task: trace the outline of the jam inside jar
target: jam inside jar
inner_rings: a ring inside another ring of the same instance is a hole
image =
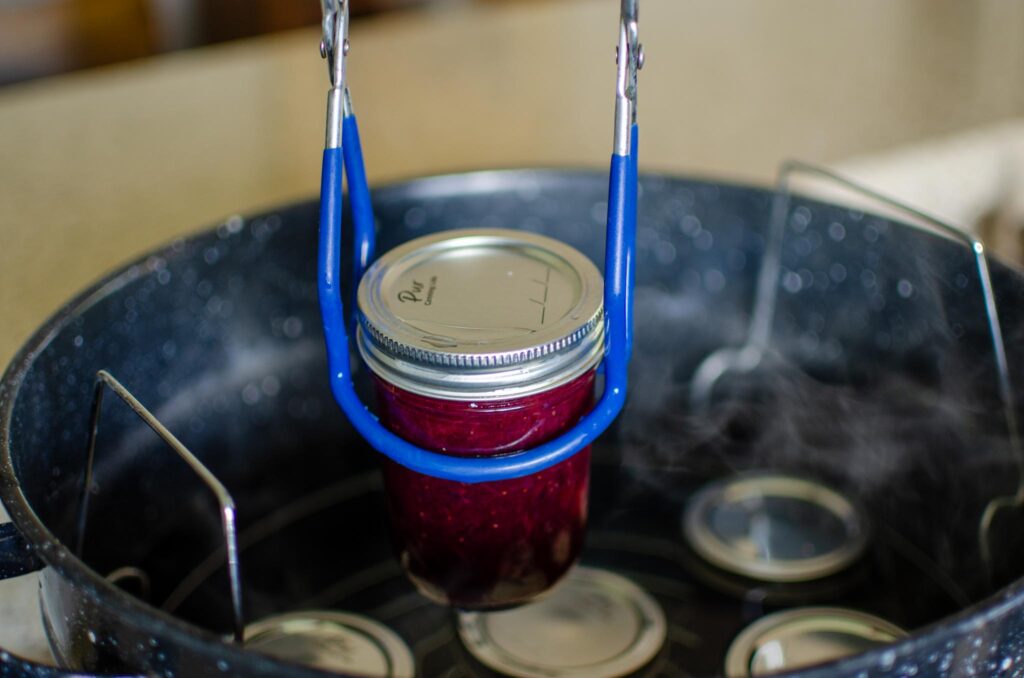
[[[521,478],[471,484],[441,479],[415,472],[389,460],[385,463],[385,480],[394,537],[403,567],[422,593],[438,602],[464,608],[505,606],[527,601],[554,585],[577,559],[582,548],[587,513],[590,447],[551,467]],[[493,456],[540,444],[569,429],[593,406],[594,371],[545,393],[507,401],[462,402],[433,399],[415,395],[378,380],[379,413],[383,424],[416,445],[454,455]]]
[[[451,231],[415,240],[387,253],[368,270],[359,288],[359,348],[376,381],[377,412],[383,425],[419,447],[454,456],[484,457],[511,454],[539,445],[572,428],[593,406],[596,368],[603,346],[602,282],[594,264],[567,245],[538,235],[499,230]],[[495,609],[525,603],[549,589],[574,565],[582,549],[587,513],[590,451],[588,447],[546,469],[518,478],[477,483],[453,481],[419,473],[386,459],[384,475],[393,539],[402,566],[419,591],[436,602],[466,609]]]

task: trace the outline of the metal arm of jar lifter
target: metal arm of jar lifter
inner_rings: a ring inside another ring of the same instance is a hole
[[[318,273],[319,295],[333,395],[355,429],[378,451],[395,461],[417,472],[445,479],[474,483],[527,476],[563,461],[594,441],[612,422],[624,406],[632,335],[632,294],[637,205],[637,165],[638,137],[636,120],[637,74],[644,60],[638,39],[637,0],[622,0],[618,48],[614,151],[611,159],[606,240],[604,301],[606,330],[603,394],[593,410],[569,431],[554,440],[527,451],[495,458],[463,458],[446,456],[417,447],[384,428],[360,400],[352,383],[349,344],[340,284],[343,169],[348,178],[355,237],[354,270],[357,282],[373,254],[374,227],[357,129],[345,83],[345,59],[348,49],[348,0],[322,0],[324,13],[322,53],[328,61],[331,86],[328,96],[326,141],[322,169]]]
[[[770,219],[768,242],[759,276],[747,339],[741,347],[720,349],[707,357],[696,370],[691,385],[691,406],[698,410],[707,406],[716,383],[725,374],[731,372],[748,372],[760,364],[768,350],[775,314],[786,220],[791,196],[791,182],[794,174],[803,174],[827,180],[841,187],[903,213],[969,248],[973,254],[984,305],[993,358],[997,372],[998,389],[1009,442],[1018,473],[1018,487],[1015,494],[996,497],[987,504],[979,523],[979,546],[984,564],[991,569],[993,560],[990,533],[994,519],[1000,511],[1024,507],[1024,451],[1021,447],[1017,412],[997,305],[984,246],[979,239],[957,227],[826,169],[799,161],[789,160],[780,167]]]
[[[215,495],[219,505],[226,550],[226,561],[232,605],[234,641],[242,644],[244,637],[244,622],[236,522],[236,507],[233,499],[225,487],[207,467],[193,454],[143,405],[120,383],[108,372],[102,370],[97,373],[91,410],[84,483],[79,511],[76,544],[76,555],[81,558],[83,549],[92,483],[96,441],[105,386],[123,401],[176,453],[181,457]]]

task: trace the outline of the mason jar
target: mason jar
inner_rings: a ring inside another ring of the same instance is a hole
[[[410,241],[382,256],[365,274],[358,289],[358,349],[376,382],[378,415],[383,425],[412,444],[446,455],[477,457],[508,455],[532,448],[570,429],[593,407],[596,369],[604,349],[603,280],[595,265],[580,252],[559,241],[532,233],[490,229],[448,231]],[[394,543],[403,568],[421,593],[439,603],[466,609],[500,608],[527,602],[555,584],[577,560],[582,548],[587,516],[590,450],[585,448],[555,465],[523,477],[470,484],[425,475],[386,459],[384,477]]]

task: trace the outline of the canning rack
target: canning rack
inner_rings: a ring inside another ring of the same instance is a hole
[[[327,60],[331,87],[328,96],[326,138],[322,170],[318,279],[332,393],[355,429],[377,450],[413,470],[443,478],[468,482],[480,482],[525,476],[558,463],[590,444],[613,422],[625,403],[628,364],[632,341],[632,299],[638,180],[637,73],[643,64],[643,51],[638,39],[638,0],[622,0],[618,44],[614,143],[610,172],[605,270],[606,349],[602,367],[605,374],[604,392],[594,409],[569,432],[532,450],[500,458],[476,459],[450,457],[416,447],[384,428],[358,398],[351,378],[348,341],[340,287],[341,234],[343,179],[347,180],[353,218],[354,280],[356,284],[373,258],[375,241],[374,222],[357,123],[346,82],[345,63],[348,50],[349,0],[322,0],[323,19],[322,56]],[[218,503],[232,608],[234,642],[242,644],[245,630],[237,530],[237,509],[233,498],[221,481],[107,370],[97,371],[91,410],[83,488],[79,509],[75,553],[82,556],[92,487],[96,443],[104,393],[108,389],[116,395],[186,463],[214,495]],[[148,586],[146,574],[136,568],[119,568],[106,579],[134,579]]]
[[[709,354],[695,369],[690,385],[689,398],[692,412],[706,412],[711,403],[716,385],[725,375],[749,373],[761,366],[772,353],[770,345],[782,272],[781,258],[794,181],[802,178],[817,181],[821,186],[848,191],[862,201],[869,201],[892,212],[910,226],[939,234],[964,245],[972,253],[982,296],[991,351],[997,374],[997,389],[1008,441],[1018,475],[1017,489],[1013,494],[997,496],[988,502],[979,520],[978,539],[980,554],[990,579],[993,575],[994,563],[992,529],[999,512],[1024,509],[1024,451],[1021,446],[1017,412],[997,305],[985,248],[980,240],[963,229],[824,168],[800,161],[790,160],[780,166],[772,201],[767,242],[760,269],[745,342],[737,347],[723,347]]]
[[[322,56],[327,60],[331,86],[328,96],[326,140],[322,166],[318,276],[320,306],[326,344],[332,394],[352,425],[373,448],[409,469],[436,477],[470,483],[500,480],[530,475],[565,460],[594,441],[615,420],[625,402],[632,337],[632,299],[638,184],[637,74],[645,60],[638,36],[638,0],[621,0],[617,64],[614,146],[611,158],[606,236],[604,305],[606,346],[602,365],[605,379],[602,395],[592,410],[568,432],[535,448],[515,454],[488,458],[451,457],[418,447],[384,428],[358,397],[352,380],[349,346],[340,282],[343,176],[347,178],[353,218],[353,285],[357,284],[374,254],[374,222],[356,120],[346,82],[346,56],[348,52],[349,0],[322,0],[323,20]]]
[[[212,552],[176,586],[159,607],[170,614],[204,581],[222,566],[226,566],[231,604],[232,628],[231,641],[242,648],[258,635],[254,625],[246,625],[240,558],[242,550],[238,531],[236,502],[227,488],[188,447],[184,444],[144,405],[119,381],[108,371],[100,370],[96,373],[90,412],[83,484],[78,511],[77,531],[75,537],[75,554],[81,559],[87,531],[90,500],[93,490],[93,474],[96,455],[96,445],[102,416],[104,396],[108,390],[124,403],[175,453],[184,461],[216,498],[219,510],[220,525],[224,545]],[[149,578],[145,571],[135,566],[123,566],[116,569],[104,578],[114,585],[126,580],[133,581],[144,591],[149,588]],[[293,512],[285,522],[300,518],[324,506],[324,501],[317,501],[297,512]],[[651,601],[646,609],[656,604]],[[657,615],[651,612],[652,618],[657,619]]]
[[[747,372],[769,357],[771,328],[775,319],[781,268],[782,243],[793,194],[791,184],[794,177],[803,175],[831,182],[900,211],[947,236],[970,247],[985,305],[985,317],[998,378],[999,392],[1009,441],[1017,463],[1022,464],[1015,402],[995,297],[984,247],[977,239],[952,226],[822,169],[801,163],[791,162],[783,167],[772,205],[767,244],[762,262],[747,339],[739,348],[723,348],[709,355],[695,372],[691,384],[694,406],[706,406],[718,380],[728,373]],[[108,389],[131,408],[196,474],[217,499],[224,545],[207,557],[197,569],[178,585],[161,607],[170,613],[195,587],[195,580],[203,580],[224,563],[227,569],[235,643],[244,643],[245,625],[236,503],[223,483],[109,372],[101,370],[97,374],[90,415],[83,492],[79,508],[76,553],[81,556],[86,533],[97,439],[104,394]],[[1024,504],[1024,492],[1019,489],[1015,494],[993,498],[987,505],[978,526],[978,541],[983,562],[990,568],[993,558],[992,522],[1001,511],[1015,509]],[[142,589],[147,586],[147,574],[136,567],[121,567],[107,576],[107,580],[134,580]]]
[[[323,50],[331,77],[323,167],[320,220],[321,224],[318,277],[332,392],[354,427],[374,448],[399,463],[425,474],[466,482],[482,482],[527,475],[557,463],[593,441],[615,418],[625,402],[626,373],[632,342],[631,320],[637,197],[638,128],[636,123],[637,73],[644,60],[637,36],[637,0],[622,0],[619,37],[614,145],[610,171],[605,300],[607,331],[604,392],[595,410],[567,433],[549,443],[515,455],[492,459],[453,458],[416,447],[383,428],[357,397],[351,378],[348,345],[340,286],[342,180],[347,179],[353,217],[355,283],[374,256],[374,223],[356,119],[345,80],[345,56],[348,51],[348,2],[324,1]],[[992,525],[999,513],[1024,507],[1024,458],[1019,437],[1019,426],[1002,331],[985,248],[980,240],[959,228],[824,169],[792,160],[781,167],[771,209],[767,244],[761,266],[746,339],[740,346],[720,349],[707,356],[694,373],[689,397],[695,410],[708,406],[717,382],[728,373],[745,373],[757,368],[770,353],[770,338],[776,312],[782,249],[794,178],[803,175],[826,180],[910,217],[924,226],[968,247],[975,261],[997,378],[998,393],[1010,445],[1020,475],[1015,493],[996,497],[988,503],[978,524],[978,541],[983,562],[990,567],[993,559]],[[107,371],[96,374],[76,548],[81,556],[86,528],[96,439],[104,391],[108,389],[125,402],[200,478],[217,498],[231,598],[234,640],[240,643],[244,640],[244,613],[234,499],[216,476]],[[107,579],[131,578],[145,582],[145,573],[133,568],[120,568]]]
[[[226,568],[231,606],[231,641],[240,646],[245,646],[247,628],[241,572],[241,553],[245,545],[245,535],[239,537],[236,502],[228,489],[207,466],[119,381],[107,370],[96,372],[91,406],[83,481],[73,551],[81,560],[87,531],[90,500],[94,490],[93,483],[96,449],[105,392],[109,390],[124,403],[175,453],[185,462],[216,499],[223,545],[215,549],[181,580],[158,607],[172,615],[196,589],[222,566]],[[132,582],[138,591],[138,597],[148,601],[150,588],[150,576],[142,569],[132,564],[116,568],[104,577],[106,581],[119,586]],[[337,486],[328,486],[329,496],[321,492],[313,494],[313,499],[287,511],[287,516],[278,516],[276,527],[289,524],[323,508],[324,504],[337,501]],[[363,482],[351,483],[345,482],[345,493],[367,487]]]

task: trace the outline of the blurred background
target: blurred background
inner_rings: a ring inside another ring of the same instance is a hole
[[[305,26],[317,25],[321,19],[319,3],[299,0],[7,0],[0,4],[3,20],[0,24],[0,86],[67,72]],[[357,16],[409,8],[426,0],[365,0],[353,8]]]
[[[229,216],[313,196],[317,190],[328,73],[318,53],[320,5],[312,0],[0,0],[0,361],[5,364],[33,329],[75,292],[112,268],[152,248]],[[768,184],[781,160],[792,157],[830,165],[983,234],[1005,258],[1019,259],[1024,196],[1024,75],[1024,3],[998,0],[776,0],[642,0],[641,33],[648,57],[640,88],[643,169]],[[610,150],[618,0],[354,0],[349,75],[372,183],[462,169],[539,165],[605,167]]]

